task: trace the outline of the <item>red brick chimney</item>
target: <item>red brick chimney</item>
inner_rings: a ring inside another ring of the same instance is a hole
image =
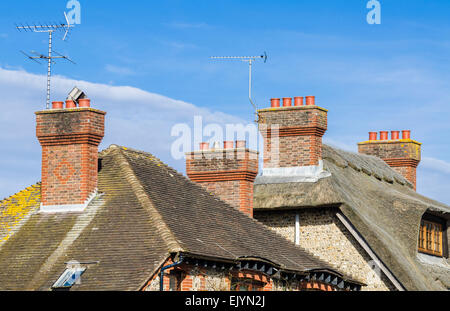
[[[283,107],[280,107],[280,99],[275,98],[271,100],[271,108],[258,110],[259,122],[259,129],[264,139],[264,169],[315,166],[319,166],[322,158],[322,137],[327,129],[327,110],[315,105],[315,96],[306,96],[306,106],[303,105],[303,97],[294,97],[294,107],[290,98],[283,98]]]
[[[358,147],[359,153],[376,156],[382,159],[396,171],[402,175],[413,184],[415,190],[416,188],[416,169],[421,159],[421,143],[410,139],[410,130],[402,131],[402,138],[400,139],[399,131],[392,131],[390,141],[389,139],[387,131],[380,131],[380,140],[377,139],[377,132],[370,132],[368,141],[358,143]]]
[[[53,102],[52,109],[36,112],[37,122],[36,134],[42,147],[42,171],[41,200],[41,211],[53,212],[72,211],[79,211],[83,210],[96,191],[98,174],[98,146],[104,135],[104,122],[105,112],[91,108],[89,99],[80,99],[78,109],[74,102],[67,100],[65,109],[62,102]]]
[[[186,153],[186,168],[187,176],[193,181],[203,186],[207,191],[215,194],[222,200],[253,218],[253,183],[258,171],[258,152],[247,149],[245,141],[236,141],[236,145],[231,141],[225,141],[222,148],[210,149],[208,143],[200,143],[200,151]]]

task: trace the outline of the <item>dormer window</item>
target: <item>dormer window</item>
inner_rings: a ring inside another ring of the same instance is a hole
[[[442,241],[443,239],[443,230],[441,224],[425,220],[421,220],[421,226],[419,236],[419,251],[421,252],[430,254],[438,256],[443,256],[443,245]]]
[[[419,252],[431,255],[442,257],[446,256],[446,245],[447,241],[446,236],[446,221],[433,215],[425,214],[424,215],[421,222],[419,234],[418,249]]]

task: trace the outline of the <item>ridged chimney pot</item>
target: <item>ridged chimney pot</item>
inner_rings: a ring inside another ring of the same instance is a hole
[[[411,131],[409,130],[403,130],[402,133],[402,139],[410,139],[411,137]]]
[[[309,106],[314,106],[315,104],[315,96],[306,96],[306,105]]]
[[[398,135],[400,135],[400,131],[391,131],[391,140],[398,140],[400,136]]]
[[[295,97],[294,100],[294,106],[303,106],[303,97]]]
[[[272,108],[276,108],[280,107],[280,99],[278,98],[272,98],[271,101],[271,106]]]
[[[52,102],[52,109],[63,109],[64,102],[59,101],[56,101]]]
[[[209,150],[209,143],[205,142],[201,142],[199,145],[199,149],[202,150]]]
[[[388,140],[388,131],[380,131],[380,140]]]
[[[82,99],[79,99],[78,102],[80,108],[89,108],[90,106],[90,99],[86,98]]]
[[[75,108],[77,107],[75,102],[72,100],[66,100],[65,105],[66,103],[66,109],[70,109]]]
[[[283,107],[288,107],[292,106],[292,98],[283,98]]]
[[[234,146],[234,142],[232,141],[225,141],[223,142],[224,148],[225,149],[232,149]]]

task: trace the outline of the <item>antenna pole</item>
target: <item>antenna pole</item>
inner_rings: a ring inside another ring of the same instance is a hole
[[[51,78],[51,72],[52,54],[52,31],[49,31],[49,44],[48,61],[48,65],[47,84],[47,94],[46,109],[49,109],[50,107],[50,94],[51,86],[50,88]]]
[[[51,82],[51,69],[52,63],[54,59],[64,59],[74,63],[74,62],[67,57],[60,54],[52,50],[52,36],[54,31],[64,31],[63,41],[66,40],[68,34],[70,29],[74,27],[68,20],[67,15],[64,13],[67,24],[62,23],[58,24],[28,25],[15,26],[20,31],[29,31],[37,33],[43,33],[48,32],[49,34],[48,55],[37,54],[37,56],[30,56],[23,52],[22,53],[29,59],[39,63],[37,60],[42,59],[48,60],[47,83],[47,88],[46,109],[50,109]],[[52,51],[58,55],[56,56],[52,56]],[[32,54],[36,54],[34,51]]]
[[[256,105],[253,103],[252,98],[252,61],[250,58],[249,63],[249,97],[250,103],[254,106],[255,110],[257,109]]]
[[[249,63],[249,82],[248,86],[249,88],[248,93],[248,97],[251,104],[255,110],[255,115],[257,119],[257,107],[255,103],[253,102],[252,97],[252,65],[254,60],[259,59],[263,59],[265,63],[267,59],[267,56],[265,52],[264,55],[258,56],[215,56],[211,57],[211,59],[215,59],[236,60],[241,60]]]
[[[254,60],[250,59],[249,62],[249,100],[255,111],[255,120],[257,120],[257,111],[258,109],[255,103],[253,102],[252,97],[252,61]]]

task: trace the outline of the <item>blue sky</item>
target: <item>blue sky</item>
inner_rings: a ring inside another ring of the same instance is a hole
[[[450,39],[450,2],[433,0],[381,0],[381,25],[369,25],[366,21],[366,0],[258,1],[81,1],[82,20],[65,43],[56,38],[54,50],[69,55],[77,64],[58,62],[53,68],[56,75],[53,86],[54,100],[62,100],[74,84],[83,86],[95,105],[108,111],[107,133],[101,147],[115,143],[150,151],[180,171],[184,170],[184,161],[171,158],[169,150],[174,138],[170,136],[170,127],[179,122],[191,123],[194,115],[201,114],[206,122],[252,122],[252,108],[247,100],[247,65],[239,62],[215,62],[208,59],[212,55],[256,55],[266,51],[269,57],[268,63],[257,62],[254,67],[254,99],[260,107],[268,106],[271,97],[316,95],[317,104],[329,109],[329,128],[324,141],[355,152],[357,142],[366,139],[369,131],[411,129],[413,138],[423,143],[422,153],[423,159],[418,171],[418,191],[450,205],[450,121]],[[46,35],[16,32],[15,23],[62,21],[67,1],[1,1],[0,6],[0,110],[0,197],[6,197],[40,179],[40,148],[35,137],[33,112],[45,106],[45,67],[26,60],[18,50],[46,52]]]

